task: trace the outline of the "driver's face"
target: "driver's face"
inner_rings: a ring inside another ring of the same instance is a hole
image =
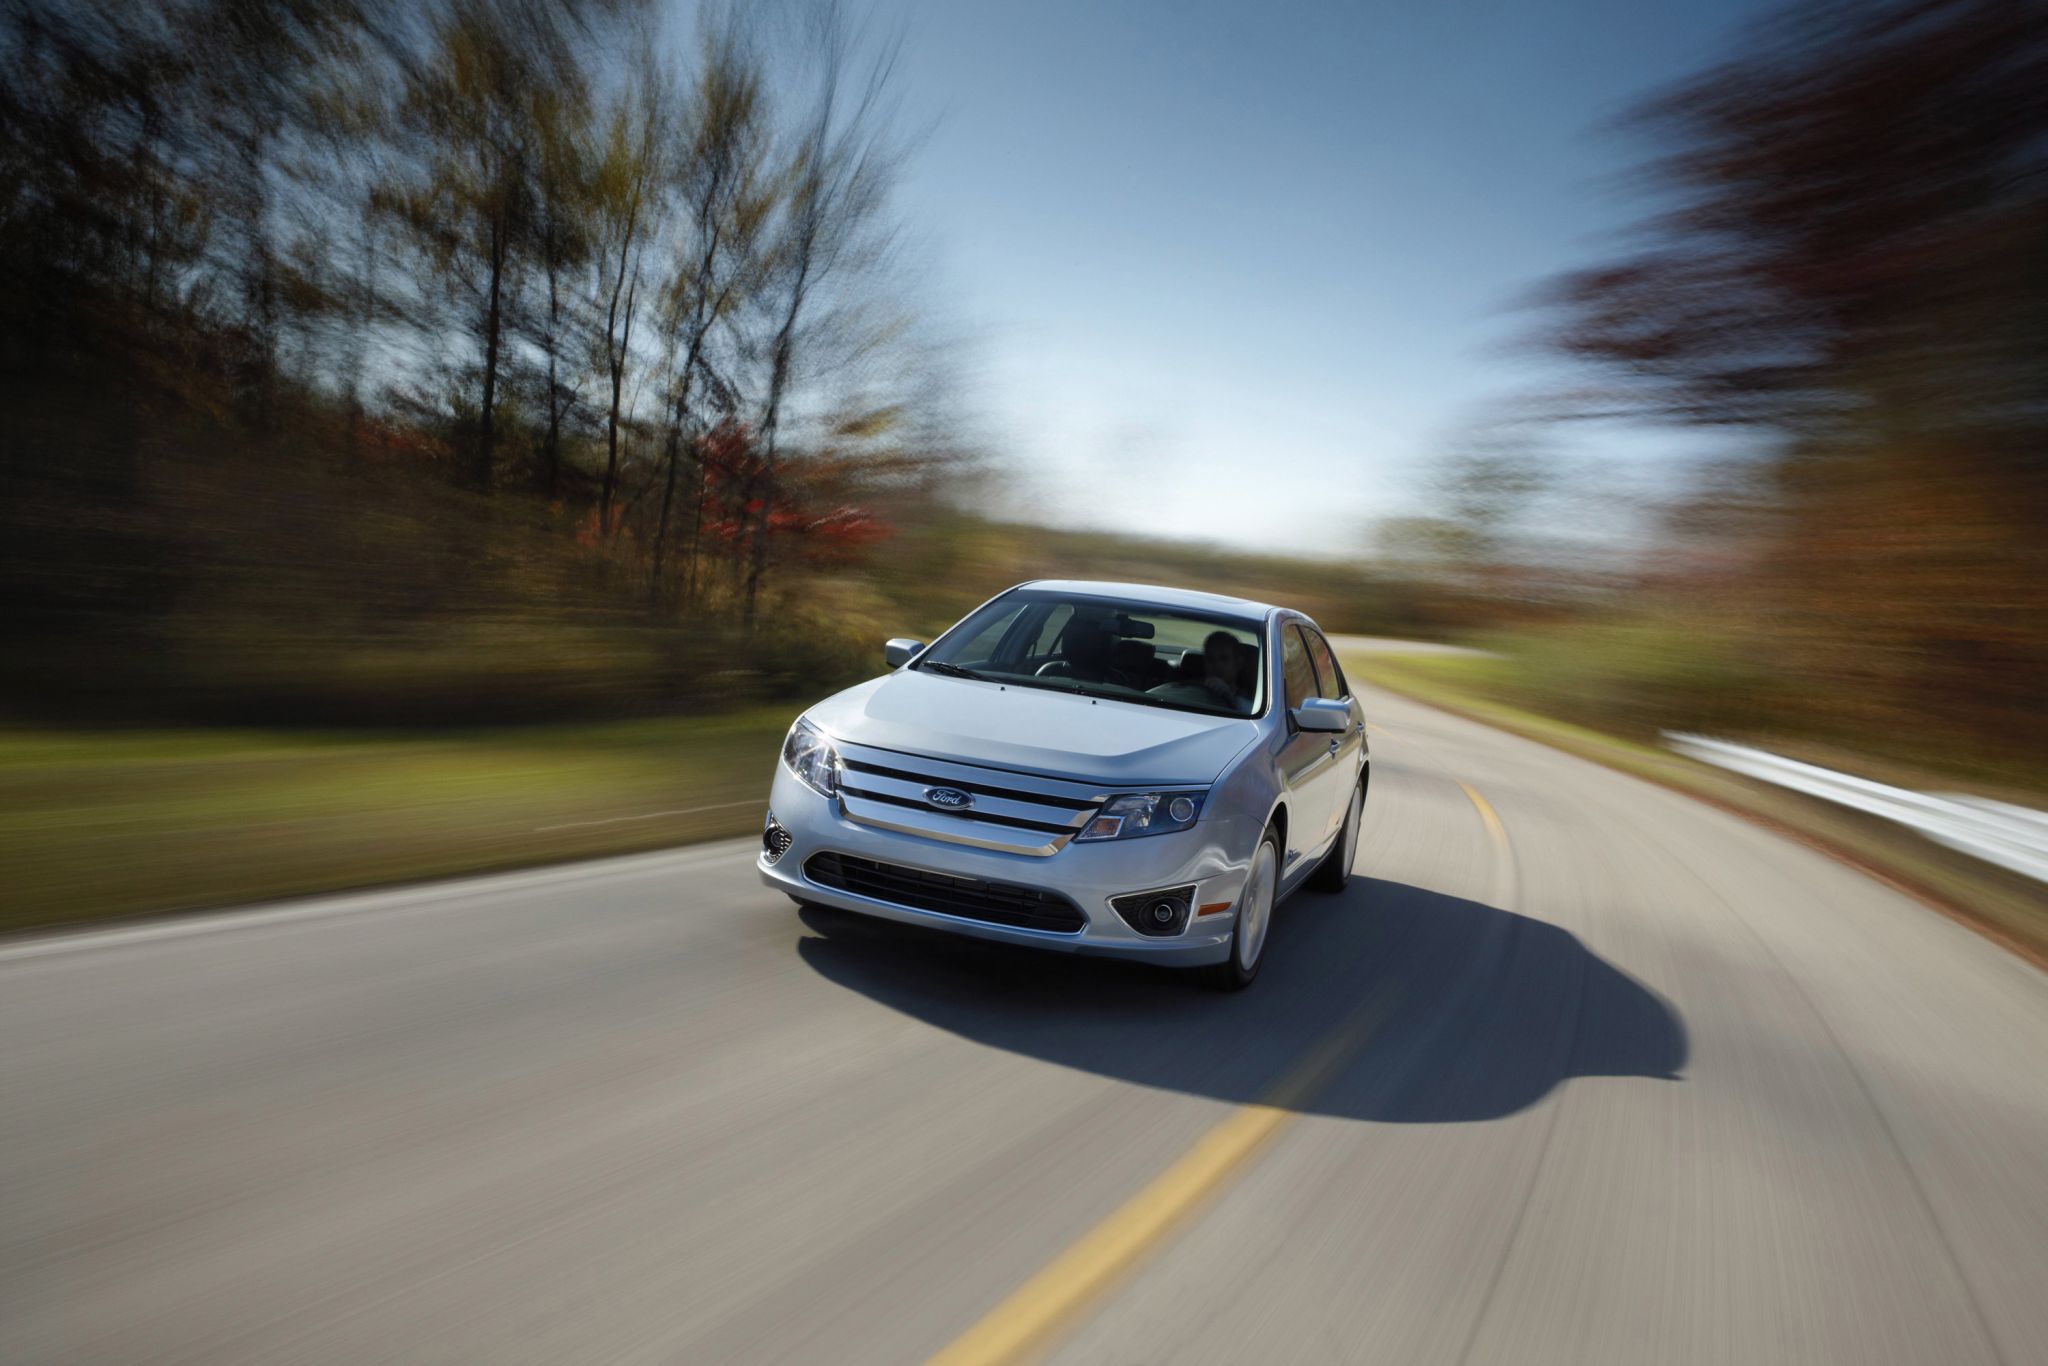
[[[1219,673],[1236,668],[1238,654],[1236,642],[1228,637],[1219,637],[1205,643],[1204,652],[1205,661],[1212,673]]]

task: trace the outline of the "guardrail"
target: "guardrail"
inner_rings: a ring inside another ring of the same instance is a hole
[[[1977,797],[1923,793],[1894,787],[1745,746],[1692,734],[1665,732],[1665,740],[1677,753],[1902,824],[1944,845],[2040,881],[2048,882],[2048,813]]]

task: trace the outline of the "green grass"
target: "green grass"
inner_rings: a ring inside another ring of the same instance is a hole
[[[427,733],[294,732],[183,729],[158,731],[0,730],[0,931],[30,928],[597,856],[757,831],[777,747],[794,707],[695,718]]]
[[[1762,819],[1841,854],[1920,893],[2038,963],[2048,964],[2048,898],[2036,882],[1930,842],[1893,824],[1685,758],[1652,744],[1561,720],[1522,699],[1506,700],[1513,687],[1514,661],[1479,657],[1347,655],[1343,661],[1348,672],[1393,691],[1459,712],[1496,727]],[[1942,777],[1888,762],[1872,777],[1906,786],[1954,790]],[[1800,745],[1768,746],[1799,752]]]

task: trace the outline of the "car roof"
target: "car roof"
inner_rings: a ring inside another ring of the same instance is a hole
[[[1161,607],[1226,613],[1263,618],[1277,609],[1274,605],[1243,598],[1165,586],[1107,581],[1068,580],[1037,580],[1018,585],[1019,588],[1099,598],[1133,600]]]

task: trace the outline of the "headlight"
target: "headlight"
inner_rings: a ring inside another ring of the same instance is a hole
[[[798,778],[814,790],[828,797],[836,795],[839,785],[841,762],[837,752],[825,736],[806,720],[799,718],[788,733],[782,752],[782,760]]]
[[[1203,802],[1203,794],[1195,792],[1159,792],[1118,796],[1111,799],[1075,838],[1079,841],[1096,841],[1168,833],[1189,828],[1198,819]]]

